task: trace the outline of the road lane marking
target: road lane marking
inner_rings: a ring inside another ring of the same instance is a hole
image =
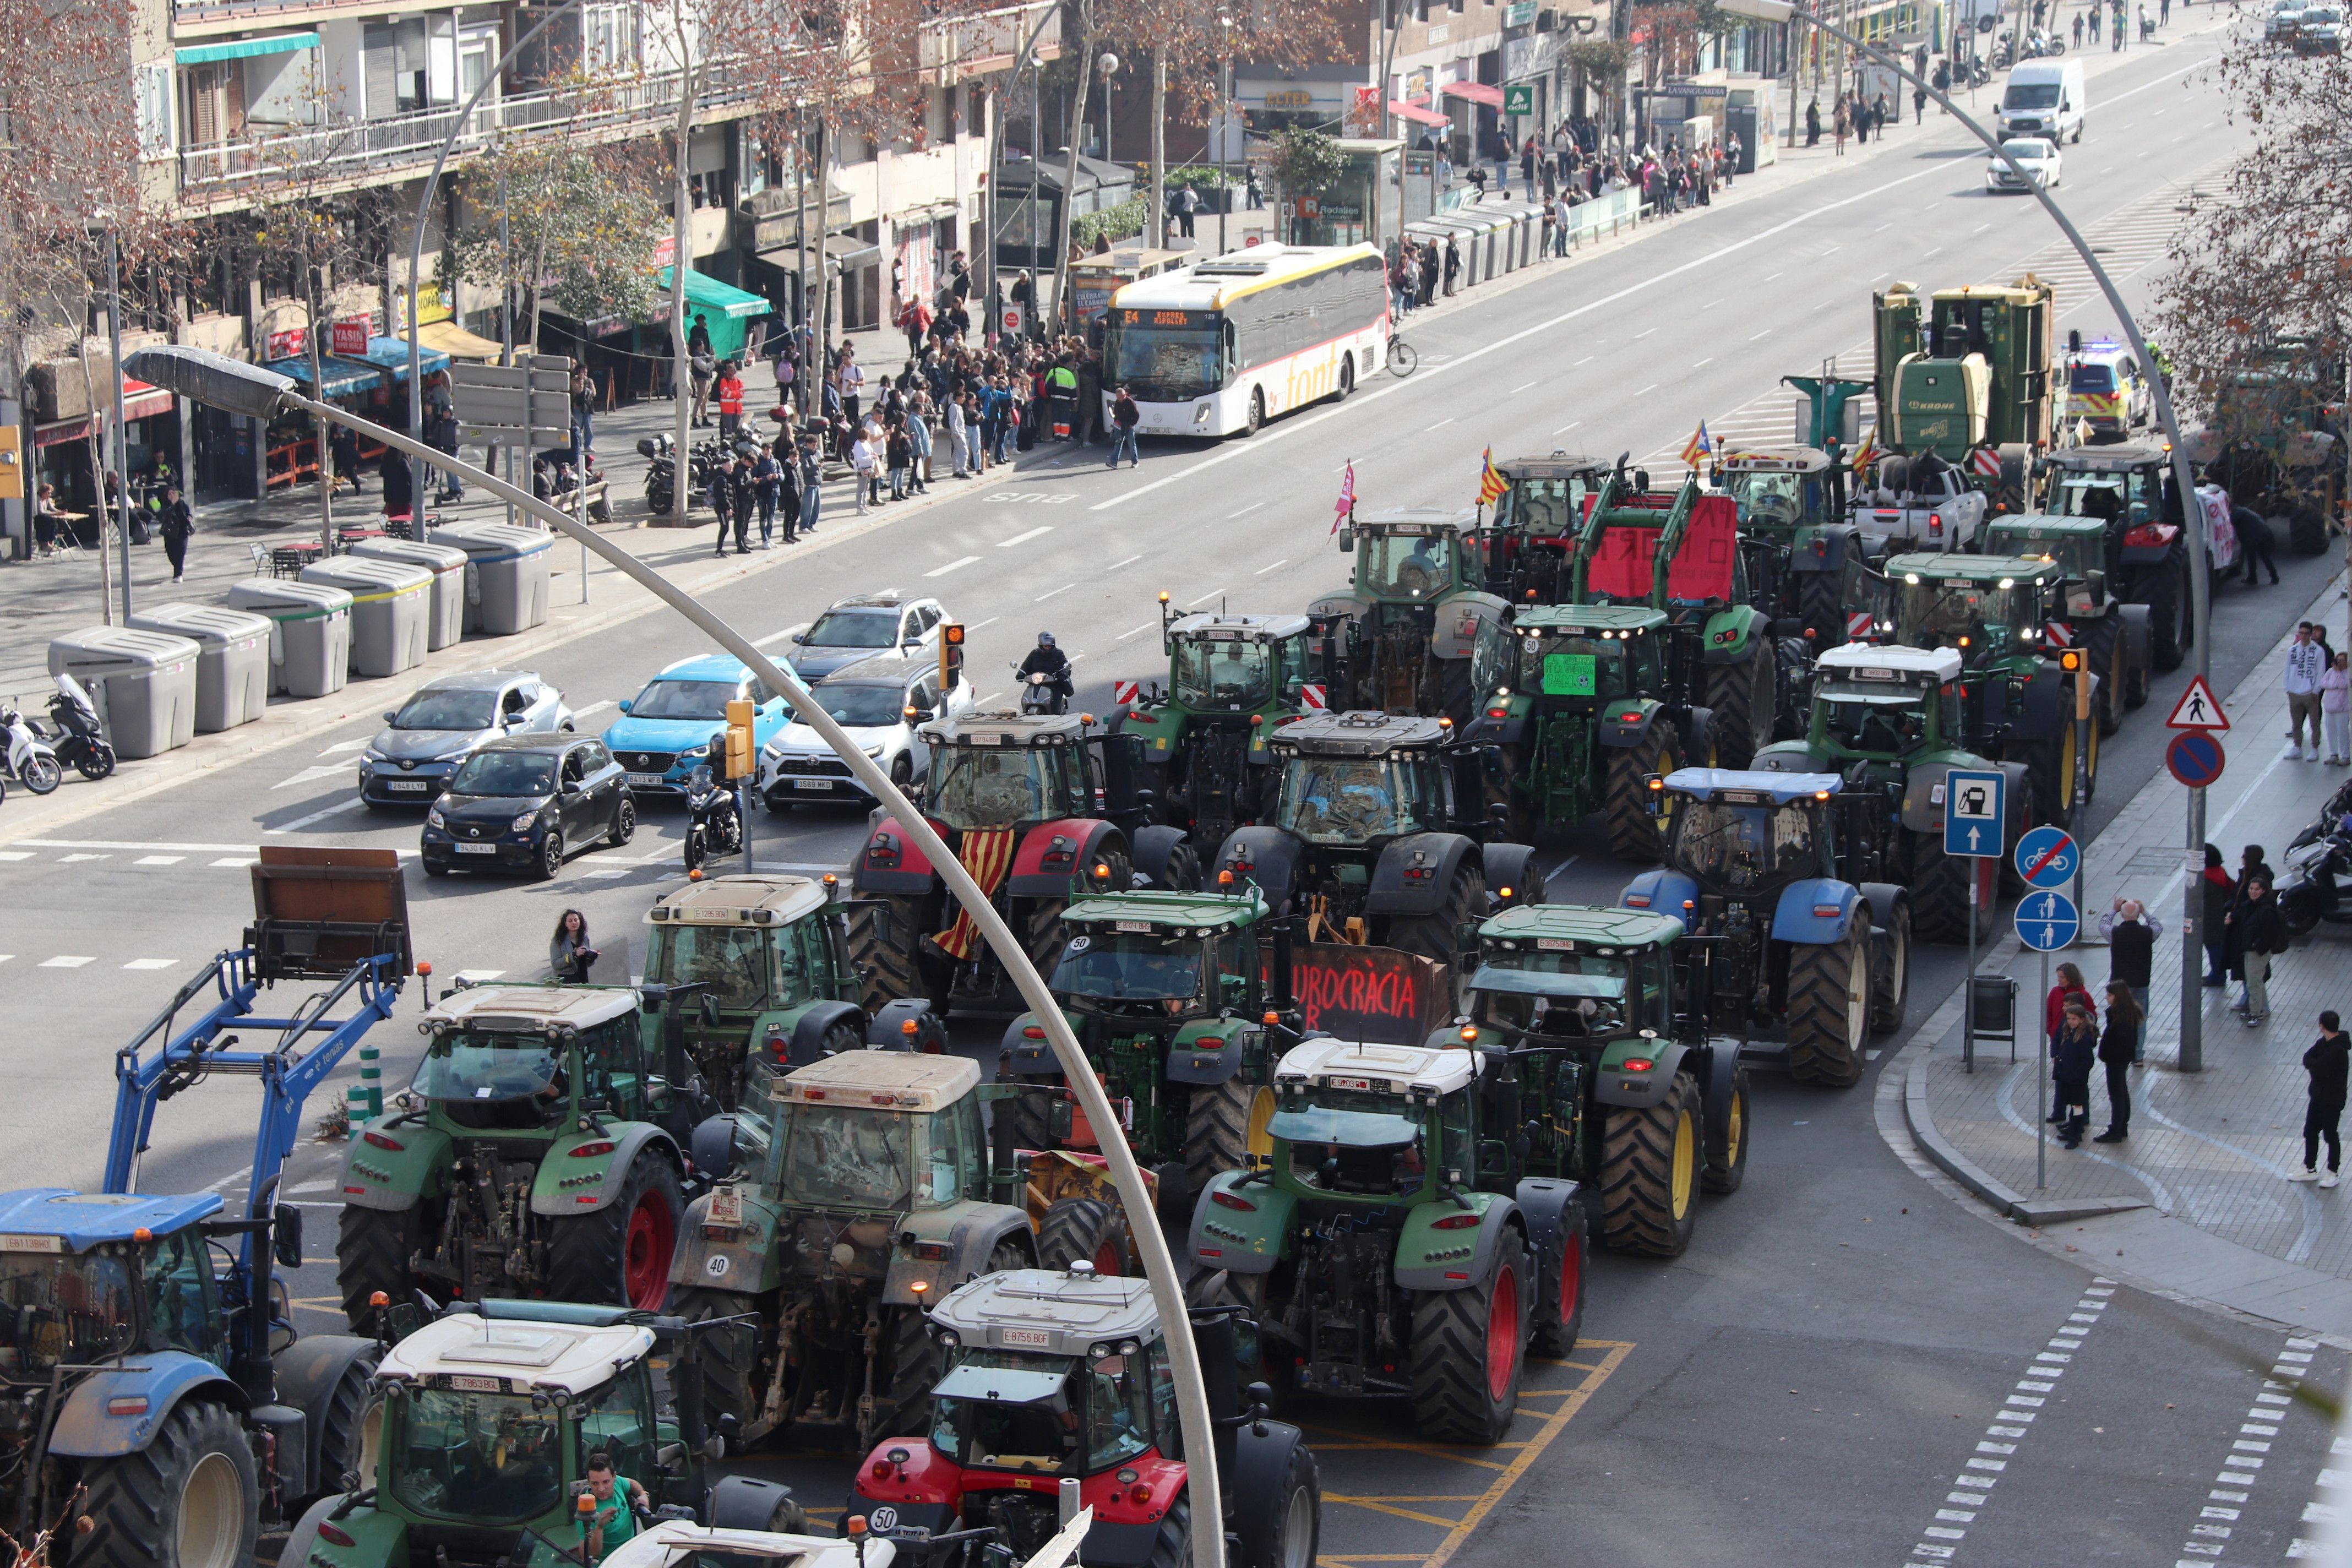
[[[978,555],[967,555],[928,572],[924,575],[928,578],[938,578],[980,560]]]
[[[1018,545],[1050,532],[1052,529],[1050,525],[1041,525],[1010,538],[998,542],[998,548],[1007,548]]]
[[[1543,1423],[1535,1437],[1528,1442],[1478,1502],[1471,1508],[1426,1562],[1423,1568],[1444,1568],[1488,1516],[1600,1388],[1620,1368],[1635,1347],[1632,1342],[1585,1341],[1576,1349],[1605,1351],[1601,1360]]]
[[[8,851],[0,853],[0,862],[16,862],[33,859],[36,856],[30,851]]]
[[[1448,416],[1425,428],[1424,433],[1431,432],[1455,422],[1454,416]]]
[[[350,775],[352,770],[349,763],[310,767],[272,785],[273,790],[294,786],[329,777]]]
[[[1227,515],[1226,520],[1230,521],[1260,509],[1267,503],[1261,501],[1249,504]]]
[[[94,956],[59,955],[42,962],[38,967],[69,969],[81,967],[95,962]]]
[[[89,849],[157,851],[182,851],[191,853],[256,853],[255,846],[202,843],[149,842],[26,838],[10,841],[13,845],[34,848]]]
[[[149,855],[139,858],[131,863],[136,866],[147,866],[161,867],[180,864],[185,857],[175,855]]]
[[[1528,389],[1538,384],[1534,381],[1529,381],[1511,389],[1511,395]]]
[[[614,700],[604,700],[575,710],[573,715],[575,721],[600,712],[604,710],[617,707],[617,702]]]
[[[1254,574],[1261,575],[1287,564],[1289,561],[1286,558],[1256,570]]]
[[[1142,555],[1139,553],[1126,558],[1112,564],[1107,571],[1116,571],[1142,559]]]
[[[316,811],[276,827],[263,829],[265,835],[281,835],[294,832],[311,826],[329,817],[361,807],[363,802],[354,797]]]
[[[320,756],[330,756],[362,750],[372,742],[367,739],[361,739],[338,742],[329,746],[320,752]]]
[[[1575,428],[1580,424],[1581,420],[1575,420],[1555,430],[1552,434],[1556,436],[1564,434],[1569,430]]]
[[[1033,603],[1042,603],[1065,592],[1076,584],[1066,584],[1033,599]]]
[[[62,865],[101,860],[111,858],[111,854],[102,853],[72,853],[60,858]]]
[[[133,971],[152,971],[170,968],[180,961],[165,958],[144,958],[130,961],[122,965],[122,969]]]

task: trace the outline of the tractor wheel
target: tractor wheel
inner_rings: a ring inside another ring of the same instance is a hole
[[[1178,844],[1170,851],[1157,886],[1169,890],[1186,891],[1198,890],[1202,883],[1202,869],[1199,852],[1189,840]]]
[[[1800,739],[1805,734],[1809,724],[1812,651],[1803,638],[1785,637],[1778,639],[1775,661],[1783,687],[1776,700],[1775,740]]]
[[[659,1310],[667,1293],[669,1265],[685,1209],[677,1173],[660,1152],[645,1147],[635,1157],[618,1195],[595,1212],[556,1219],[550,1224],[546,1286],[549,1295],[558,1300],[625,1305],[648,1311]]]
[[[337,1495],[369,1483],[373,1478],[362,1476],[365,1421],[379,1399],[369,1387],[378,1357],[376,1352],[364,1353],[343,1371],[322,1405],[306,1411],[307,1422],[320,1433],[318,1472],[309,1477],[308,1498]],[[346,1477],[361,1477],[346,1485]]]
[[[1873,991],[1870,970],[1871,942],[1867,905],[1858,905],[1847,937],[1839,942],[1798,945],[1791,952],[1788,976],[1786,1019],[1790,1078],[1798,1081],[1847,1088],[1861,1078],[1869,1035]]]
[[[927,1331],[926,1310],[920,1304],[883,1308],[878,1351],[885,1364],[873,1370],[871,1382],[876,1392],[872,1411],[858,1436],[862,1449],[883,1438],[928,1432],[931,1419],[931,1390],[944,1373],[944,1351]],[[992,1258],[990,1272],[997,1271]]]
[[[1814,635],[1810,647],[1816,652],[1840,646],[1846,640],[1842,574],[1824,572],[1799,574],[1798,590],[1799,616]]]
[[[871,1016],[891,1001],[911,998],[929,998],[936,994],[929,987],[922,951],[921,900],[884,896],[854,903],[847,911],[845,951],[849,966],[859,977],[861,1005]]]
[[[772,1313],[762,1309],[756,1296],[698,1287],[679,1287],[674,1290],[667,1306],[668,1314],[692,1323],[731,1318],[751,1319],[699,1336],[698,1360],[702,1385],[706,1422],[714,1424],[721,1415],[731,1415],[748,1432],[767,1399],[767,1384],[772,1374]]]
[[[1249,1084],[1238,1076],[1217,1086],[1195,1086],[1190,1093],[1183,1152],[1188,1190],[1195,1194],[1204,1191],[1209,1182],[1223,1172],[1248,1169],[1250,1154],[1271,1152],[1264,1130],[1273,1112],[1274,1096],[1270,1086]]]
[[[1050,1205],[1038,1229],[1039,1268],[1059,1270],[1078,1260],[1092,1264],[1099,1277],[1115,1277],[1128,1274],[1128,1238],[1114,1205],[1094,1199],[1066,1197]]]
[[[1590,1237],[1585,1208],[1580,1203],[1571,1205],[1562,1215],[1563,1244],[1555,1272],[1540,1280],[1535,1306],[1535,1321],[1529,1342],[1530,1354],[1561,1360],[1572,1352],[1580,1339],[1584,1302],[1582,1285],[1589,1263]],[[1551,1268],[1538,1258],[1537,1268]]]
[[[1531,789],[1528,752],[1520,747],[1501,747],[1496,757],[1501,799],[1508,814],[1506,826],[1509,842],[1534,844],[1548,825],[1544,820]]]
[[[2177,550],[2161,563],[2137,574],[2125,591],[2126,600],[2148,606],[2152,659],[2156,671],[2168,673],[2179,668],[2192,640],[2189,609],[2189,592],[2186,578],[2185,555]]]
[[[1433,675],[1437,703],[1436,715],[1452,720],[1457,733],[1468,724],[1474,704],[1486,694],[1473,691],[1471,672],[1472,659],[1465,658],[1455,659],[1432,658],[1430,662]]]
[[[1146,1568],[1188,1568],[1192,1559],[1190,1499],[1188,1491],[1181,1493],[1170,1503],[1161,1521]]]
[[[1392,916],[1389,921],[1386,945],[1452,965],[1460,943],[1459,928],[1467,921],[1482,918],[1486,910],[1486,890],[1484,869],[1473,852],[1466,853],[1455,871],[1445,900],[1437,909],[1425,914]]]
[[[1897,903],[1885,930],[1874,929],[1874,948],[1872,967],[1871,1026],[1874,1032],[1885,1034],[1899,1028],[1906,1016],[1912,935],[1912,920],[1908,903]]]
[[[2112,735],[2121,728],[2126,712],[2128,686],[2125,669],[2125,641],[2120,616],[2110,616],[2090,625],[2080,641],[2086,666],[2099,681],[2094,699],[2094,716],[2103,734]]]
[[[1604,1128],[1601,1172],[1602,1242],[1611,1248],[1661,1257],[1678,1257],[1688,1246],[1694,1228],[1697,1173],[1702,1161],[1702,1108],[1696,1083],[1680,1073],[1661,1103],[1646,1109],[1610,1108]]]
[[[1319,1475],[1310,1448],[1303,1440],[1291,1446],[1283,1473],[1262,1510],[1235,1520],[1241,1543],[1240,1568],[1315,1568],[1319,1542]]]
[[[1058,1084],[1027,1090],[998,1102],[1000,1113],[1011,1116],[1013,1142],[1017,1149],[1034,1152],[1046,1151],[1051,1148],[1050,1110]]]
[[[1912,837],[1911,887],[1915,914],[1915,934],[1924,941],[1945,944],[1966,944],[1969,940],[1969,882],[1979,863],[1969,858],[1945,856],[1939,834],[1923,833]],[[1994,891],[1987,889],[1974,910],[1979,943],[1989,941],[1996,914]]]
[[[1712,734],[1717,742],[1722,768],[1748,769],[1756,751],[1772,742],[1779,684],[1775,649],[1768,637],[1753,639],[1748,657],[1737,665],[1706,666],[1706,701],[1713,712]]]
[[[72,1548],[76,1568],[246,1568],[254,1562],[261,1494],[251,1443],[236,1415],[223,1405],[201,1398],[184,1401],[165,1417],[149,1445],[117,1458],[88,1462],[82,1471],[86,1489],[79,1512],[92,1527]]]
[[[1023,921],[1017,927],[1025,948],[1037,968],[1049,977],[1057,964],[1066,936],[1060,921],[1067,901],[1056,898],[1035,900],[1026,909]],[[1124,857],[1110,857],[1113,885],[1122,891],[1128,890],[1121,883],[1126,863]]]
[[[2327,531],[2325,520],[2319,511],[2306,505],[2296,504],[2284,520],[2288,547],[2297,555],[2315,556],[2325,552],[2327,547]]]
[[[1634,747],[1609,751],[1602,804],[1610,848],[1621,859],[1654,862],[1660,859],[1675,802],[1671,794],[1662,799],[1660,816],[1651,816],[1647,775],[1670,773],[1681,765],[1680,744],[1670,730],[1654,723],[1651,734]]]
[[[393,1211],[346,1206],[341,1209],[336,1249],[337,1282],[350,1330],[355,1334],[373,1336],[378,1331],[377,1311],[370,1304],[373,1294],[381,1291],[394,1303],[409,1302],[415,1285],[411,1261],[427,1244],[422,1202],[406,1209]]]
[[[1748,1154],[1747,1134],[1749,1123],[1748,1082],[1744,1069],[1735,1068],[1729,1102],[1724,1111],[1726,1121],[1724,1151],[1721,1156],[1705,1154],[1700,1178],[1701,1188],[1709,1194],[1727,1195],[1736,1192],[1743,1183]]]
[[[1424,1437],[1483,1446],[1493,1446],[1506,1435],[1517,1410],[1533,1292],[1527,1250],[1517,1231],[1507,1229],[1497,1238],[1493,1267],[1486,1280],[1474,1288],[1417,1293],[1411,1329],[1411,1402],[1417,1427]]]

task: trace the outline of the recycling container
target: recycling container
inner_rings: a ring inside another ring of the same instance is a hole
[[[194,732],[199,644],[184,637],[138,628],[98,626],[51,640],[47,665],[51,675],[70,674],[94,693],[106,735],[122,759],[142,759],[188,744]]]
[[[196,732],[219,732],[260,718],[268,700],[271,623],[264,616],[224,607],[173,602],[132,615],[127,623],[132,628],[176,636],[195,642],[201,652],[196,665],[194,728]]]
[[[435,574],[427,569],[400,563],[341,555],[318,561],[301,570],[300,582],[341,588],[352,596],[349,647],[352,673],[368,679],[397,675],[422,663],[426,650],[428,615]]]
[[[229,605],[266,616],[273,623],[270,642],[271,689],[299,698],[320,697],[341,690],[349,677],[352,599],[350,593],[339,587],[294,580],[251,578],[231,584]]]
[[[511,635],[542,624],[547,615],[550,571],[554,534],[499,522],[443,523],[433,530],[433,542],[462,549],[467,556],[464,630],[493,636]]]
[[[385,538],[358,541],[350,548],[351,556],[384,560],[424,568],[434,574],[426,626],[426,650],[436,651],[459,642],[464,633],[467,553],[453,546]]]

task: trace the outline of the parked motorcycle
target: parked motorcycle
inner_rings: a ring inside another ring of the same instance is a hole
[[[46,737],[58,763],[77,768],[85,778],[94,781],[104,779],[115,770],[118,759],[115,750],[104,737],[95,706],[86,689],[72,675],[60,673],[54,678],[58,692],[48,700],[48,721],[52,732]]]
[[[47,795],[57,788],[63,773],[58,755],[34,725],[14,706],[0,702],[0,744],[5,744],[5,774],[21,783],[36,795]]]
[[[649,461],[644,492],[648,510],[655,514],[666,514],[672,509],[676,468],[676,443],[667,434],[639,439],[636,450]],[[692,487],[688,498],[689,510],[707,491],[712,473],[730,458],[722,442],[714,437],[695,444],[689,453],[689,475]]]
[[[2344,883],[2352,878],[2352,830],[2340,824],[2323,835],[2301,838],[2287,852],[2275,891],[2281,914],[2291,935],[2306,935],[2323,922],[2352,924],[2352,900],[2346,900]]]
[[[743,846],[743,826],[733,790],[721,784],[708,765],[696,767],[688,777],[688,826],[684,848],[685,866],[690,873],[715,855],[740,853]]]

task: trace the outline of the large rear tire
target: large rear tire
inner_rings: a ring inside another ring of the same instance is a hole
[[[408,1303],[415,1285],[411,1261],[426,1242],[422,1203],[404,1210],[390,1211],[344,1205],[340,1214],[336,1251],[338,1289],[351,1332],[371,1336],[378,1331],[377,1313],[370,1304],[373,1294],[381,1291],[394,1303]]]
[[[2324,553],[2327,547],[2327,530],[2324,516],[2315,509],[2298,502],[2288,514],[2285,522],[2288,548],[2297,555],[2315,556]]]
[[[929,1430],[931,1415],[931,1391],[944,1372],[944,1351],[928,1331],[924,1307],[915,1304],[883,1308],[879,1342],[884,1365],[874,1370],[875,1398],[872,1415],[858,1436],[861,1449],[888,1436],[909,1436]]]
[[[2097,679],[2098,689],[2094,697],[2094,716],[2102,732],[2111,736],[2121,728],[2125,716],[2129,686],[2126,670],[2126,649],[2120,616],[2111,616],[2090,624],[2080,639],[2087,667]]]
[[[1485,916],[1487,892],[1484,869],[1474,850],[1466,852],[1456,868],[1444,901],[1435,910],[1424,914],[1391,916],[1387,925],[1387,945],[1451,965],[1459,948],[1459,931],[1464,922]]]
[[[1686,1249],[1694,1231],[1697,1174],[1703,1157],[1701,1100],[1694,1081],[1680,1073],[1662,1101],[1647,1109],[1612,1107],[1606,1116],[1601,1172],[1602,1240],[1611,1249],[1675,1258]]]
[[[1541,1284],[1529,1343],[1530,1354],[1561,1360],[1572,1352],[1580,1339],[1584,1305],[1583,1287],[1590,1258],[1590,1234],[1582,1204],[1571,1204],[1562,1217],[1564,1234],[1560,1255]]]
[[[1969,900],[1969,881],[1979,862],[1969,858],[1945,856],[1938,834],[1923,833],[1913,836],[1912,882],[1915,934],[1921,940],[1942,944],[1960,945],[1969,942],[1971,911]],[[1974,911],[1979,943],[1989,940],[1995,916],[1997,888],[1987,891]]]
[[[1163,1518],[1146,1568],[1188,1568],[1192,1557],[1190,1498],[1188,1491],[1179,1495],[1171,1502]]]
[[[1814,635],[1810,646],[1816,652],[1840,646],[1846,640],[1842,574],[1834,573],[1799,573],[1797,600],[1800,617]]]
[[[1772,742],[1779,685],[1776,651],[1769,637],[1759,636],[1752,640],[1748,657],[1736,665],[1706,666],[1706,703],[1712,710],[1712,733],[1724,768],[1747,769],[1757,751]]]
[[[884,896],[853,904],[847,913],[845,952],[850,967],[859,976],[860,1004],[871,1016],[891,1001],[934,996],[928,985],[922,950],[921,900]]]
[[[1319,1474],[1310,1448],[1303,1440],[1292,1446],[1277,1484],[1258,1509],[1235,1520],[1242,1547],[1241,1568],[1315,1568],[1319,1542]]]
[[[1652,816],[1646,780],[1650,773],[1666,774],[1681,765],[1680,744],[1668,725],[1654,722],[1651,733],[1635,746],[1609,752],[1602,802],[1608,842],[1612,854],[1628,860],[1654,862],[1663,858],[1663,847],[1676,798],[1669,792],[1661,799],[1659,815]]]
[[[1798,945],[1791,951],[1787,986],[1787,1026],[1790,1073],[1796,1081],[1848,1087],[1861,1078],[1869,1035],[1872,998],[1868,905],[1858,903],[1847,936],[1838,942]]]
[[[1424,1437],[1489,1447],[1504,1437],[1517,1411],[1532,1292],[1526,1249],[1516,1230],[1507,1229],[1496,1240],[1493,1265],[1485,1281],[1464,1289],[1419,1293],[1413,1305],[1411,1335],[1411,1401],[1417,1426]]]
[[[653,1148],[642,1148],[635,1155],[616,1197],[592,1213],[551,1221],[546,1284],[549,1295],[559,1300],[625,1305],[643,1310],[659,1310],[667,1293],[669,1263],[685,1209],[677,1173],[664,1155]]]
[[[1183,1157],[1188,1191],[1202,1193],[1215,1176],[1225,1172],[1248,1168],[1253,1131],[1261,1136],[1272,1111],[1273,1091],[1269,1086],[1249,1084],[1237,1075],[1222,1085],[1193,1087],[1189,1097]]]
[[[668,1313],[692,1323],[744,1316],[753,1320],[707,1331],[698,1336],[698,1357],[708,1421],[715,1423],[720,1415],[730,1415],[748,1432],[767,1397],[767,1384],[773,1373],[771,1320],[753,1296],[691,1286],[674,1289],[667,1308]]]
[[[377,1352],[368,1352],[345,1368],[321,1405],[306,1411],[307,1421],[320,1432],[319,1472],[310,1476],[305,1500],[334,1495],[365,1485],[373,1479],[362,1474],[364,1430],[369,1412],[379,1402],[369,1387],[378,1359]],[[347,1487],[345,1477],[357,1475],[362,1479]]]
[[[261,1498],[257,1467],[249,1440],[235,1415],[222,1405],[198,1397],[183,1402],[163,1419],[152,1442],[120,1458],[89,1463],[82,1471],[87,1490],[79,1511],[92,1526],[72,1549],[76,1568],[248,1568],[254,1560]]]
[[[2193,637],[2188,615],[2189,595],[2186,576],[2185,555],[2177,551],[2158,566],[2144,569],[2126,591],[2126,600],[2148,606],[2152,660],[2156,671],[2168,673],[2179,668]]]
[[[1874,1031],[1882,1034],[1899,1029],[1906,1015],[1912,939],[1912,921],[1908,902],[1897,902],[1885,930],[1874,929],[1874,946],[1871,973],[1872,984],[1871,1026]]]
[[[1434,716],[1451,719],[1458,734],[1468,725],[1474,703],[1486,695],[1473,690],[1471,673],[1472,660],[1466,657],[1457,659],[1431,658],[1430,663],[1433,675],[1437,705]]]
[[[1058,1200],[1049,1206],[1038,1229],[1039,1268],[1062,1271],[1074,1261],[1092,1263],[1098,1276],[1111,1277],[1128,1274],[1128,1238],[1114,1205],[1094,1199],[1069,1197]]]
[[[1738,1191],[1744,1181],[1751,1124],[1748,1079],[1744,1068],[1735,1068],[1729,1101],[1724,1109],[1725,1138],[1722,1154],[1706,1153],[1700,1179],[1701,1189],[1709,1194],[1725,1196]]]

